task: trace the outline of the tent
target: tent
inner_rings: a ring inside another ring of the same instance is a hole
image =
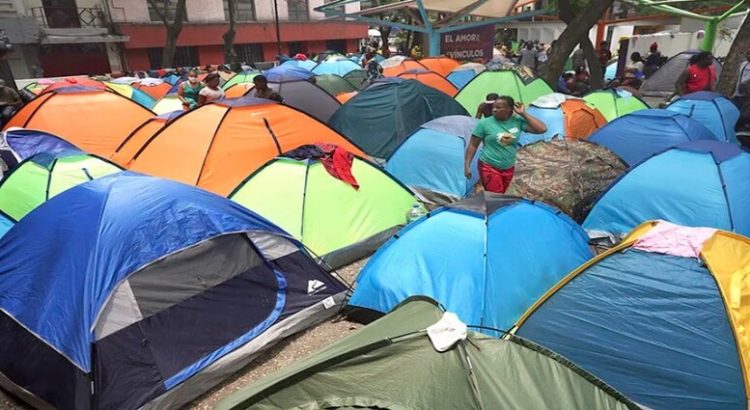
[[[364,88],[370,84],[366,81],[367,75],[366,70],[355,70],[350,72],[342,77],[360,90]]]
[[[484,102],[487,94],[494,92],[500,95],[506,95],[512,97],[518,102],[529,104],[541,96],[553,93],[553,89],[544,80],[540,78],[535,79],[527,83],[514,71],[510,70],[498,71],[492,71],[486,70],[476,76],[463,87],[454,98],[469,112],[475,113],[480,103]]]
[[[542,200],[555,206],[578,221],[582,221],[593,202],[612,182],[627,171],[627,165],[614,153],[605,147],[586,141],[558,139],[547,141],[540,141],[523,147],[518,150],[514,176],[506,194],[537,200]]]
[[[344,57],[330,59],[319,63],[311,70],[315,75],[328,74],[333,74],[343,76],[354,70],[361,69],[361,66]]]
[[[81,86],[70,86],[51,91],[46,91],[22,108],[6,123],[4,130],[14,127],[31,128],[52,133],[65,139],[83,150],[105,157],[111,156],[122,141],[131,131],[155,114],[151,111],[114,92]]]
[[[318,267],[298,243],[277,227],[253,213],[219,196],[178,183],[131,173],[119,173],[71,188],[30,213],[0,240],[0,263],[3,279],[0,283],[0,386],[40,407],[67,409],[98,409],[179,408],[252,360],[263,349],[334,314],[347,288]]]
[[[314,76],[312,71],[297,67],[284,66],[282,65],[263,71],[262,74],[267,78],[269,82],[273,81],[274,82],[296,80],[306,80]]]
[[[583,96],[585,101],[600,111],[607,121],[612,121],[617,118],[621,117],[632,112],[650,108],[643,100],[629,92],[621,89],[606,89],[593,91]]]
[[[160,79],[147,78],[139,80],[131,84],[134,88],[141,90],[151,96],[154,100],[158,100],[166,95],[171,89],[172,85]]]
[[[373,255],[358,276],[354,292],[348,304],[355,317],[370,317],[386,313],[410,296],[424,295],[435,299],[449,310],[456,313],[463,322],[500,330],[509,329],[534,302],[569,272],[593,256],[585,232],[573,221],[558,210],[539,202],[489,193],[480,194],[432,212],[427,216],[407,226]],[[494,330],[479,330],[496,335]]]
[[[344,266],[372,253],[406,223],[406,215],[417,201],[412,192],[377,166],[361,157],[354,156],[350,170],[359,187],[355,187],[329,173],[327,166],[310,154],[315,147],[307,146],[272,160],[256,171],[240,184],[229,197],[236,202],[256,212],[279,226],[301,242],[333,268]],[[333,156],[346,155],[344,151],[339,151]]]
[[[459,89],[463,88],[467,83],[481,72],[486,70],[486,68],[483,64],[475,63],[465,63],[453,69],[447,76],[447,79]]]
[[[675,93],[675,82],[682,72],[687,68],[689,59],[700,52],[697,50],[689,50],[680,53],[672,57],[643,83],[640,89],[641,94],[646,97],[656,97],[667,98],[671,96]],[[721,75],[721,64],[714,58],[714,66],[716,70],[717,78]]]
[[[477,120],[468,116],[452,115],[435,119],[423,125],[409,136],[393,153],[387,161],[385,169],[416,192],[429,203],[441,205],[457,201],[471,193],[478,179],[478,172],[476,166],[478,155],[474,157],[472,179],[467,179],[464,174],[464,157],[472,132],[476,126]]]
[[[127,137],[123,141],[112,156],[111,160],[123,166],[127,166],[129,162],[146,143],[155,135],[175,119],[186,112],[181,110],[155,116],[149,119],[139,126]]]
[[[638,409],[637,405],[597,379],[549,350],[521,339],[497,340],[472,331],[464,332],[466,340],[454,340],[449,349],[438,349],[425,330],[452,314],[443,312],[436,302],[425,298],[413,298],[402,304],[387,316],[326,348],[240,390],[217,404],[217,410],[316,408],[419,409],[542,409],[549,408],[572,409]]]
[[[333,96],[336,97],[342,94],[354,92],[358,91],[358,88],[342,77],[334,74],[324,74],[315,76],[315,84]]]
[[[397,77],[407,79],[412,79],[443,92],[452,98],[457,94],[458,90],[453,84],[444,77],[438,73],[422,69],[414,69],[412,70],[408,70],[398,75]]]
[[[7,164],[13,166],[26,159],[40,153],[47,153],[53,155],[70,153],[74,153],[80,151],[76,146],[65,140],[53,134],[31,129],[15,128],[11,128],[2,133],[0,137],[0,155]]]
[[[361,156],[363,152],[345,138],[314,118],[292,108],[268,100],[244,97],[236,100],[225,100],[207,104],[182,115],[158,132],[136,151],[135,157],[127,161],[121,160],[131,170],[173,179],[224,195],[229,194],[242,180],[269,160],[282,153],[306,144],[317,143],[333,143]]]
[[[750,166],[750,154],[735,144],[709,140],[697,140],[671,148],[649,159],[634,167],[620,179],[611,185],[607,191],[598,199],[583,225],[588,231],[602,231],[615,236],[622,236],[645,220],[660,219],[687,226],[702,226],[728,230],[750,236],[750,211],[747,206],[750,200],[750,183],[746,171]]]
[[[354,92],[350,92],[337,95],[336,98],[342,105],[344,104],[359,93],[358,91],[352,91]]]
[[[528,113],[543,122],[548,130],[542,134],[534,134],[527,132],[522,132],[518,140],[519,144],[526,145],[543,140],[548,141],[556,137],[563,137],[569,139],[585,139],[608,122],[598,110],[581,99],[569,97],[563,94],[554,93],[540,97],[533,102],[528,108]]]
[[[714,134],[700,123],[676,112],[660,109],[649,109],[631,113],[615,120],[592,135],[589,140],[612,150],[630,166],[635,165],[664,150],[682,143],[698,140],[716,140]]]
[[[423,65],[427,70],[435,72],[444,77],[449,76],[447,75],[462,64],[460,62],[449,57],[443,56],[438,56],[434,57],[426,57],[419,60],[419,63]]]
[[[685,115],[699,122],[704,125],[715,134],[718,140],[738,143],[735,131],[735,126],[739,120],[740,114],[739,110],[733,102],[720,94],[712,92],[697,92],[682,96],[668,105],[667,110],[677,112]]]
[[[460,105],[443,93],[414,80],[391,78],[377,81],[344,104],[331,118],[328,122],[330,126],[356,143],[369,155],[380,158],[387,158],[407,136],[423,124],[433,119],[448,115],[469,115]]]
[[[727,232],[701,228],[685,228],[662,222],[639,226],[623,243],[582,266],[565,278],[530,309],[520,321],[516,334],[548,347],[592,373],[646,408],[661,409],[746,409],[748,384],[748,342],[744,336],[744,321],[750,311],[746,291],[750,242],[747,238]]]
[[[311,60],[298,60],[292,59],[285,62],[281,64],[282,66],[299,68],[311,71],[318,64]]]
[[[103,158],[73,150],[57,154],[39,153],[23,161],[0,181],[0,215],[14,222],[18,221],[34,209],[46,201],[62,192],[80,184],[120,171],[121,168]]]
[[[250,82],[251,83],[238,83],[231,86],[225,89],[225,98],[238,98],[244,96],[249,91],[254,88],[254,83]]]
[[[83,76],[78,77],[72,77],[64,78],[54,82],[45,88],[44,91],[55,91],[63,88],[74,87],[88,87],[103,90],[107,88],[105,84],[99,81]]]
[[[109,82],[105,82],[106,87],[111,90],[129,99],[150,110],[155,106],[155,99],[145,92],[131,86],[130,85],[120,84]]]
[[[165,114],[179,110],[183,110],[183,105],[178,96],[176,92],[174,93],[170,93],[158,100],[154,106],[153,110],[157,115]]]
[[[427,69],[426,67],[415,60],[411,58],[402,56],[394,56],[380,62],[380,64],[383,69],[383,75],[386,77],[396,77],[400,74],[406,71],[416,69]]]
[[[222,87],[225,91],[238,84],[252,84],[254,77],[260,74],[260,72],[255,70],[250,70],[237,73],[224,83]]]

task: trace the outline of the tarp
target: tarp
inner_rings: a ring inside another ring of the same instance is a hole
[[[573,141],[561,139],[555,139],[547,142],[541,141],[518,149],[515,173],[506,194],[537,200],[541,200],[554,205],[578,221],[582,221],[595,200],[607,187],[627,170],[627,165],[611,151],[605,147],[585,141]]]
[[[575,222],[557,210],[546,205],[514,197],[483,193],[439,210],[409,225],[381,248],[368,262],[359,275],[348,307],[386,313],[410,296],[425,295],[435,299],[466,323],[502,330],[509,329],[522,313],[561,278],[592,256],[586,235]],[[480,331],[497,334],[491,330]]]
[[[218,410],[298,408],[306,406],[316,408],[380,408],[447,409],[576,408],[621,409],[638,407],[591,375],[581,371],[561,357],[543,348],[520,339],[500,340],[469,331],[466,340],[458,341],[456,347],[443,352],[437,352],[424,330],[440,320],[443,312],[434,301],[423,298],[413,298],[396,308],[392,313],[321,351],[236,392],[218,404]]]
[[[679,145],[649,159],[634,168],[613,184],[598,200],[583,225],[586,230],[603,231],[618,236],[625,234],[645,220],[658,219],[686,226],[719,228],[750,236],[750,212],[746,205],[750,199],[750,182],[746,177],[746,171],[750,165],[750,155],[736,144],[709,140],[700,140]]]
[[[631,166],[639,163],[656,154],[669,148],[686,142],[698,140],[716,140],[714,134],[700,123],[676,112],[660,109],[649,109],[631,113],[615,120],[593,134],[589,140],[610,149]]]
[[[647,104],[639,98],[626,90],[618,89],[609,89],[605,90],[599,90],[593,91],[583,96],[584,100],[599,110],[607,121],[612,121],[617,118],[621,117],[632,112],[650,108]]]
[[[377,81],[344,104],[330,119],[329,125],[361,147],[367,154],[380,158],[387,158],[407,136],[423,124],[433,119],[449,115],[469,115],[466,111],[450,97],[439,91],[414,80],[392,79],[385,79]]]
[[[675,82],[680,75],[688,66],[688,62],[691,57],[698,54],[699,50],[687,50],[672,57],[643,83],[640,89],[641,94],[646,97],[658,97],[667,98],[671,96],[675,93]],[[721,73],[721,64],[714,58],[713,63],[716,72],[717,80]]]
[[[746,409],[748,341],[743,337],[742,320],[750,309],[746,298],[740,297],[746,287],[750,244],[747,238],[726,232],[717,232],[695,250],[700,257],[681,257],[643,249],[637,244],[655,229],[652,222],[639,227],[619,246],[599,256],[571,274],[527,312],[519,323],[517,334],[548,347],[596,375],[643,406],[656,409]],[[677,247],[694,246],[687,243],[692,233],[681,228],[682,234],[673,236],[666,231],[650,239],[650,248],[660,245],[666,251]]]
[[[685,115],[699,122],[712,131],[718,140],[738,143],[735,131],[735,127],[739,119],[740,115],[739,110],[732,101],[724,97],[720,94],[712,92],[698,92],[685,95],[674,101],[667,106],[667,110],[677,112]]]
[[[553,93],[553,89],[541,78],[534,79],[527,83],[514,71],[507,70],[503,71],[491,71],[487,70],[476,76],[459,91],[455,98],[468,112],[475,113],[479,104],[486,100],[486,95],[493,92],[501,95],[506,95],[511,97],[518,102],[529,104],[541,96]]]

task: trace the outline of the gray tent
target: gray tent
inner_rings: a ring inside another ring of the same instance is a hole
[[[689,50],[680,53],[670,58],[663,66],[644,82],[640,89],[642,96],[647,97],[656,97],[667,98],[671,96],[675,93],[675,83],[680,74],[687,68],[689,59],[700,52],[699,50]],[[714,66],[716,71],[717,79],[720,75],[722,67],[720,63],[714,58]]]
[[[341,105],[339,101],[321,87],[317,86],[314,82],[307,80],[284,80],[280,82],[275,82],[269,81],[268,86],[282,96],[284,100],[284,104],[300,110],[313,117],[323,122],[327,122],[333,114]]]

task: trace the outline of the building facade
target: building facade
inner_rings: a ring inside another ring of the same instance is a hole
[[[0,0],[0,28],[5,30],[16,50],[5,58],[15,78],[46,77],[85,74],[89,75],[128,70],[144,70],[161,68],[161,55],[166,39],[166,29],[154,5],[162,12],[166,9],[168,18],[173,18],[177,0]],[[235,0],[236,31],[235,49],[240,61],[250,63],[274,60],[280,49],[282,54],[293,55],[299,52],[311,53],[331,49],[343,52],[356,52],[359,40],[367,37],[367,25],[341,21],[325,21],[326,15],[313,10],[329,0]],[[187,16],[178,40],[174,66],[192,66],[224,63],[223,36],[228,27],[229,13],[228,0],[187,0]],[[278,10],[281,44],[277,47],[274,1]],[[345,5],[348,12],[358,11],[359,3]]]

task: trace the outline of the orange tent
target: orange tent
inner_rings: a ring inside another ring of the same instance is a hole
[[[127,166],[128,162],[132,159],[143,146],[147,144],[149,140],[166,126],[173,120],[187,111],[179,110],[155,116],[150,118],[134,130],[120,145],[114,154],[110,159],[123,167]]]
[[[392,58],[388,59],[380,63],[383,68],[383,75],[386,77],[395,77],[404,72],[410,70],[419,69],[426,70],[427,68],[414,59],[409,58],[397,57]]]
[[[129,99],[109,90],[80,86],[68,86],[42,93],[20,109],[5,125],[5,130],[11,127],[20,127],[37,129],[58,135],[78,147],[90,153],[109,158],[126,137],[137,127],[155,114]]]
[[[365,155],[355,145],[323,123],[293,108],[262,99],[244,97],[239,99],[224,100],[199,107],[177,118],[151,138],[141,147],[130,161],[124,161],[131,170],[181,181],[226,196],[248,175],[279,154],[306,144],[321,143],[330,143],[338,145],[358,155]]]
[[[560,105],[565,123],[566,137],[569,139],[586,139],[597,130],[607,124],[605,117],[595,108],[588,104],[584,100],[576,99],[568,99]]]
[[[231,86],[225,90],[225,98],[238,98],[243,96],[250,90],[254,87],[254,83],[238,83]]]
[[[336,96],[336,99],[342,104],[346,103],[348,101],[359,93],[358,91],[352,91],[354,92],[343,93]]]
[[[153,97],[156,101],[168,94],[172,87],[172,85],[166,82],[162,81],[163,82],[136,82],[132,84],[133,87],[142,91]]]
[[[95,88],[104,90],[107,87],[103,83],[89,78],[83,77],[69,77],[55,82],[46,87],[43,91],[52,91],[57,90],[63,88],[74,86],[82,86]]]
[[[415,70],[408,70],[398,75],[398,77],[408,79],[414,79],[428,86],[443,92],[453,98],[458,93],[458,89],[451,82],[441,75],[435,72],[422,69],[417,69]]]
[[[451,58],[443,56],[436,57],[426,57],[418,61],[429,70],[437,73],[442,76],[447,77],[449,73],[456,68],[461,65],[461,63]]]

